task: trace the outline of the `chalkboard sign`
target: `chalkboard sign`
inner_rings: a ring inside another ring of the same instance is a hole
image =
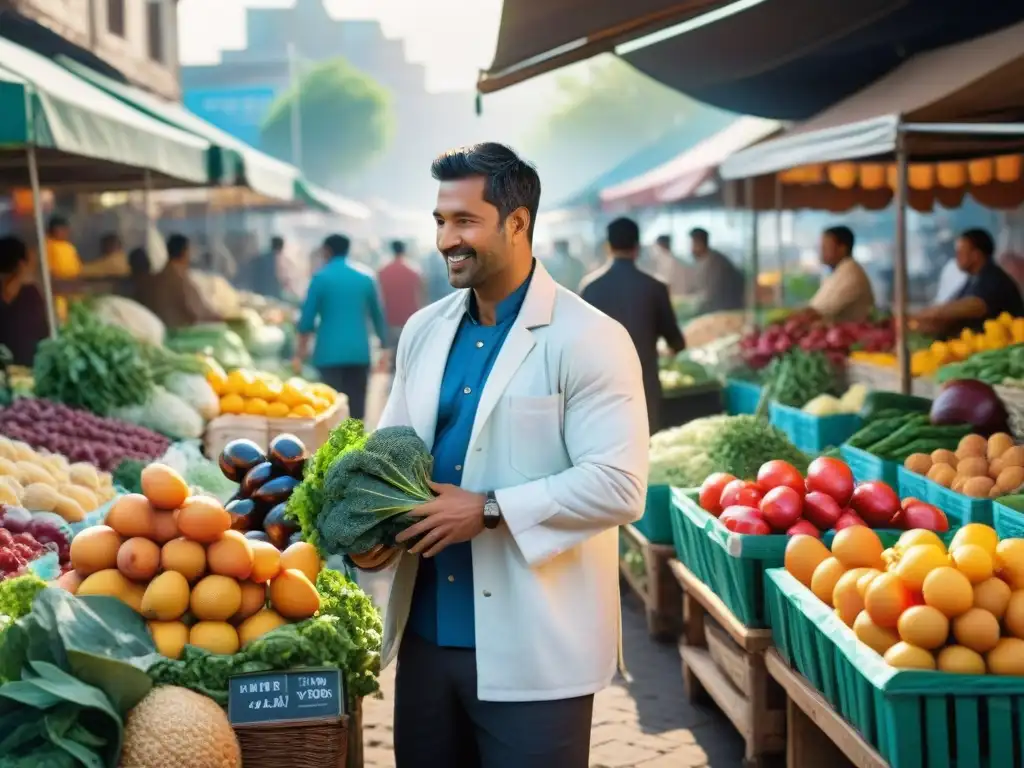
[[[247,725],[332,719],[340,717],[346,710],[346,698],[340,670],[336,668],[306,669],[284,672],[253,673],[231,677],[229,681],[229,719],[232,725]]]

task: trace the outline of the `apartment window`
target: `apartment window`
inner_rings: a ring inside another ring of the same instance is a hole
[[[151,0],[147,4],[147,35],[149,59],[163,63],[164,59],[163,7],[161,2]]]
[[[110,33],[117,35],[121,37],[125,37],[126,30],[125,15],[126,17],[125,0],[107,0],[107,28]]]

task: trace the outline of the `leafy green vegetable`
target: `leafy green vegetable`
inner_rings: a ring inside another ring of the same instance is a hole
[[[141,471],[150,463],[134,459],[124,459],[117,467],[112,474],[112,481],[115,486],[123,488],[130,493],[141,493]]]
[[[722,422],[707,446],[707,455],[714,467],[714,471],[725,472],[742,479],[754,479],[761,465],[770,459],[781,459],[789,462],[802,472],[806,471],[810,458],[794,446],[783,432],[766,421],[750,415],[731,416]]]
[[[432,458],[426,446],[411,427],[386,427],[371,434],[362,447],[348,450],[331,466],[325,482],[323,506],[317,518],[320,545],[328,554],[348,554],[365,552],[378,544],[394,545],[394,536],[414,522],[406,513],[434,497],[428,483],[432,467]]]
[[[764,373],[763,401],[769,399],[784,405],[800,408],[816,396],[823,394],[836,395],[839,387],[838,374],[836,368],[824,353],[793,348],[783,356],[773,359]]]
[[[286,513],[289,518],[299,523],[303,539],[317,547],[325,554],[320,546],[317,519],[323,505],[323,491],[328,471],[337,459],[348,451],[363,447],[368,438],[361,420],[349,418],[332,430],[327,441],[320,447],[305,465],[303,481],[295,488],[287,503]]]
[[[378,681],[382,628],[380,617],[369,598],[356,584],[339,573],[324,568],[318,576],[317,588],[321,595],[321,611],[313,618],[278,628],[249,643],[234,655],[213,654],[187,645],[180,660],[161,659],[149,672],[157,684],[178,685],[206,695],[223,705],[227,703],[229,678],[238,674],[305,667],[332,666],[343,670],[350,698],[369,695],[378,690]]]
[[[39,345],[33,368],[36,396],[106,416],[115,408],[143,404],[155,384],[152,373],[142,355],[141,346],[124,328],[102,324],[82,304],[73,304],[69,320],[56,338],[42,341]]]
[[[38,593],[47,587],[46,582],[31,573],[6,579],[0,582],[0,616],[5,616],[14,621],[21,618],[31,612],[33,602]]]

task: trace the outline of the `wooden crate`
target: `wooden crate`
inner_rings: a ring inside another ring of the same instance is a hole
[[[775,648],[765,651],[764,659],[767,673],[785,692],[787,698],[786,709],[787,740],[786,759],[787,768],[807,768],[811,766],[827,766],[831,768],[888,768],[888,762],[859,735],[855,728],[842,718],[800,673],[789,667]]]
[[[683,617],[683,630],[679,645],[685,694],[691,702],[697,703],[707,698],[713,700],[734,725],[746,743],[744,767],[761,768],[771,756],[783,754],[786,749],[786,714],[784,692],[768,677],[763,654],[771,645],[771,630],[751,629],[742,624],[716,595],[678,560],[671,560],[669,567],[680,588]]]
[[[296,435],[311,453],[317,450],[327,439],[332,429],[349,416],[348,397],[340,393],[332,407],[312,419],[290,418],[268,418],[264,416],[224,414],[212,419],[207,426],[204,438],[204,451],[206,456],[214,460],[229,441],[241,438],[251,439],[265,449],[271,439],[281,433],[290,433]]]
[[[669,567],[669,562],[676,557],[674,547],[669,545],[652,544],[633,524],[620,528],[621,551],[620,560],[620,572],[624,581],[644,604],[649,634],[654,639],[670,643],[677,639],[681,630],[682,616],[679,589]],[[632,564],[623,554],[630,551],[638,553],[643,566],[635,570]]]

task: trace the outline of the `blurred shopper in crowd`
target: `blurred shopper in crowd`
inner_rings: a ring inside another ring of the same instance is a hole
[[[45,301],[39,290],[31,281],[31,262],[29,252],[24,242],[13,236],[0,237],[0,345],[6,346],[12,354],[14,365],[31,366],[38,343],[48,336],[48,322]]]
[[[682,296],[693,291],[693,281],[692,268],[675,256],[672,249],[672,241],[670,235],[664,234],[657,237],[652,252],[655,275],[668,285],[671,297]]]
[[[984,229],[969,229],[962,233],[956,244],[956,260],[960,269],[967,277],[967,281],[951,301],[925,309],[911,318],[910,328],[927,333],[947,337],[957,336],[964,329],[982,331],[985,320],[993,319],[1005,312],[1014,317],[1024,316],[1024,302],[1019,288],[1012,278],[996,263],[994,256],[995,246],[992,236]]]
[[[371,323],[382,345],[387,344],[388,334],[378,295],[378,285],[371,270],[348,259],[351,244],[348,237],[334,233],[325,239],[323,249],[327,259],[326,264],[311,279],[297,328],[299,334],[293,368],[297,374],[301,372],[314,333],[315,341],[312,362],[319,371],[323,381],[348,397],[350,417],[364,419],[371,358],[371,348],[368,327]]]
[[[71,241],[70,224],[66,218],[56,214],[50,219],[47,229],[46,245],[47,261],[52,276],[57,279],[69,280],[76,278],[81,274],[82,263],[76,247]]]
[[[168,261],[164,268],[150,279],[140,281],[138,287],[141,293],[140,301],[152,311],[170,329],[186,327],[203,322],[216,322],[222,319],[205,301],[190,276],[191,258],[191,243],[185,235],[173,234],[167,240]]]
[[[554,244],[554,250],[552,256],[546,261],[545,265],[552,277],[561,285],[574,293],[578,292],[585,273],[582,263],[571,254],[569,242],[565,240],[556,240]]]
[[[821,239],[821,263],[831,271],[823,280],[818,290],[812,298],[808,308],[798,315],[811,319],[819,317],[833,322],[858,322],[868,319],[876,307],[872,287],[866,271],[853,257],[855,239],[852,231],[846,226],[837,226],[824,230]]]
[[[424,266],[424,278],[427,304],[433,303],[451,294],[455,290],[451,285],[448,278],[448,270],[446,264],[432,253],[427,255],[420,261]]]
[[[409,264],[406,258],[406,248],[404,242],[396,240],[391,243],[392,260],[379,271],[378,278],[383,299],[385,316],[388,327],[387,345],[392,371],[394,364],[394,355],[401,332],[410,317],[423,306],[424,287],[422,276],[417,268]]]
[[[101,236],[99,244],[100,254],[97,259],[83,263],[81,269],[81,276],[94,278],[103,277],[123,277],[129,274],[129,264],[120,236],[112,231]]]
[[[148,300],[152,290],[149,286],[156,277],[152,272],[152,265],[148,253],[145,248],[139,247],[132,250],[128,255],[129,271],[129,286],[128,297],[145,305]]]
[[[285,242],[283,238],[275,235],[271,239],[269,249],[259,254],[252,259],[247,266],[246,282],[250,290],[257,294],[271,298],[280,299],[282,292],[282,288],[279,276],[279,262],[285,249]]]
[[[672,306],[667,284],[637,268],[636,261],[640,253],[640,235],[638,225],[629,218],[618,218],[607,226],[607,245],[611,259],[605,266],[585,278],[581,287],[582,298],[623,325],[634,342],[641,364],[651,434],[660,430],[660,408],[662,396],[659,375],[657,343],[661,337],[676,354],[685,348],[685,343]]]
[[[745,283],[743,273],[725,255],[710,247],[708,231],[696,227],[690,233],[692,253],[695,261],[695,283],[698,291],[704,296],[698,309],[698,314],[743,309],[745,305]]]

